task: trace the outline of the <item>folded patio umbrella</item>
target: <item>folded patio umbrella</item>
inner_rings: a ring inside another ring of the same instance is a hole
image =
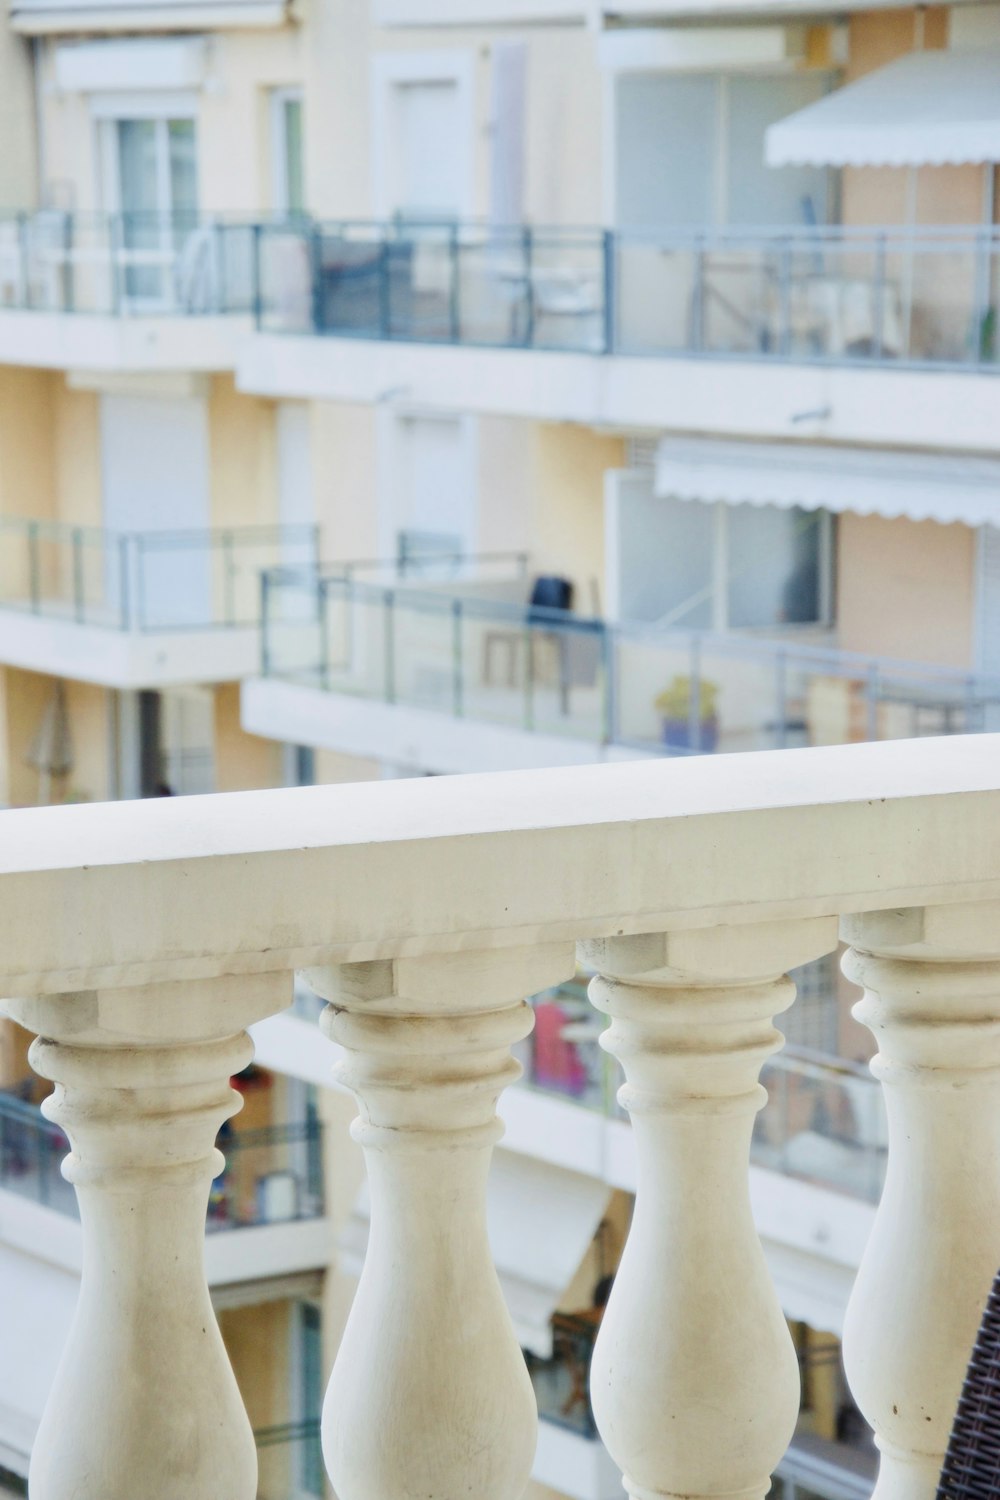
[[[67,776],[73,768],[74,762],[72,741],[62,681],[57,681],[44,711],[34,738],[24,761],[39,771],[39,803],[44,805],[51,801],[52,779]]]
[[[951,1434],[937,1494],[937,1500],[994,1500],[1000,1493],[1000,1276],[998,1272],[988,1299],[970,1361]]]

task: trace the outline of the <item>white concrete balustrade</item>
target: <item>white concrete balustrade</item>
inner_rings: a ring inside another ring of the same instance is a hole
[[[875,1032],[890,1121],[889,1178],[849,1315],[846,1352],[852,1386],[883,1451],[877,1500],[932,1500],[964,1368],[1000,1250],[1000,736],[978,737],[4,813],[0,846],[0,988],[11,1014],[36,1033],[32,1064],[57,1086],[47,1108],[72,1142],[64,1171],[79,1193],[85,1248],[80,1305],[31,1460],[35,1500],[255,1500],[254,1444],[207,1299],[203,1225],[219,1123],[239,1106],[226,1080],[249,1056],[246,1026],[286,1006],[296,969],[329,1001],[321,1026],[341,1047],[341,1081],[357,1094],[373,1204],[365,1268],[332,1377],[324,1416],[325,1459],[339,1500],[519,1500],[536,1442],[534,1400],[487,1248],[484,1193],[501,1090],[517,1075],[510,1051],[532,1023],[524,997],[573,975],[578,943],[597,974],[590,998],[612,1020],[603,1040],[623,1064],[639,1159],[635,1219],[593,1357],[592,1396],[600,1431],[635,1500],[762,1500],[791,1434],[798,1403],[796,1363],[754,1228],[747,1185],[752,1119],[765,1101],[758,1070],[782,1042],[773,1020],[794,1001],[785,972],[848,941],[847,974],[865,989],[857,1014]]]

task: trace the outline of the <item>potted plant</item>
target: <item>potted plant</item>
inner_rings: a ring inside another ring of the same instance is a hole
[[[709,752],[716,750],[718,741],[718,722],[717,713],[718,685],[704,678],[699,679],[697,693],[697,708],[698,722],[696,735],[692,737],[692,678],[678,674],[654,701],[654,706],[661,719],[661,738],[663,744],[673,749]]]

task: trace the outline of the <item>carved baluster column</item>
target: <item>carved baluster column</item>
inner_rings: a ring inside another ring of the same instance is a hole
[[[486,1229],[486,1183],[492,1148],[503,1132],[495,1110],[500,1093],[521,1071],[508,1050],[532,1028],[532,1010],[522,998],[572,976],[576,962],[571,944],[534,949],[437,955],[358,964],[309,974],[313,986],[331,1002],[320,1024],[347,1052],[336,1072],[358,1098],[362,1111],[352,1130],[365,1151],[371,1194],[371,1229],[365,1264],[329,1385],[323,1413],[323,1447],[329,1475],[342,1500],[519,1500],[530,1475],[536,1440],[536,1402],[492,1262]]]
[[[38,997],[7,1002],[8,1013],[37,1035],[29,1054],[34,1070],[57,1085],[42,1110],[65,1130],[72,1146],[62,1172],[77,1188],[83,1232],[83,1273],[77,1311],[33,1449],[30,1474],[31,1500],[253,1500],[257,1492],[255,1443],[211,1306],[204,1270],[205,1217],[211,1181],[224,1167],[214,1141],[222,1122],[242,1106],[228,1079],[251,1061],[253,1049],[244,1027],[283,1008],[290,1000],[291,976],[264,975]]]
[[[855,1398],[875,1432],[881,1455],[877,1500],[933,1500],[966,1366],[991,1283],[1000,1261],[1000,906],[977,905],[878,912],[846,920],[842,935],[852,946],[843,960],[844,973],[866,992],[853,1012],[875,1035],[880,1049],[871,1067],[883,1085],[889,1124],[889,1161],[884,1191],[849,1306],[844,1335],[845,1364]]]
[[[601,1043],[621,1061],[627,1078],[619,1097],[632,1116],[638,1159],[635,1217],[594,1352],[590,1388],[598,1428],[633,1500],[763,1499],[794,1429],[799,1407],[798,1363],[752,1220],[747,1165],[754,1117],[767,1098],[758,1078],[763,1061],[782,1044],[771,1018],[792,1003],[795,988],[783,971],[831,950],[837,937],[833,918],[617,938],[585,946],[584,957],[599,971],[590,988],[592,1002],[613,1019]]]

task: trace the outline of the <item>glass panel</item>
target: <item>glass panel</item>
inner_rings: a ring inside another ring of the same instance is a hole
[[[728,533],[728,623],[731,628],[771,627],[780,624],[812,623],[820,619],[820,573],[822,512],[745,504],[726,507]]]
[[[616,223],[628,229],[703,226],[714,222],[718,108],[718,78],[708,75],[683,75],[653,72],[641,74],[617,74],[615,82],[616,140]]]
[[[157,122],[153,120],[118,120],[117,133],[123,248],[126,252],[125,293],[131,299],[156,300],[160,290],[160,275],[155,265],[143,264],[159,249],[160,231],[159,167],[157,153]]]
[[[825,73],[789,77],[728,75],[723,83],[726,92],[727,224],[784,225],[825,223],[827,215],[827,174],[825,169],[805,166],[786,166],[777,171],[765,164],[765,134],[768,126],[820,99],[829,87]]]

